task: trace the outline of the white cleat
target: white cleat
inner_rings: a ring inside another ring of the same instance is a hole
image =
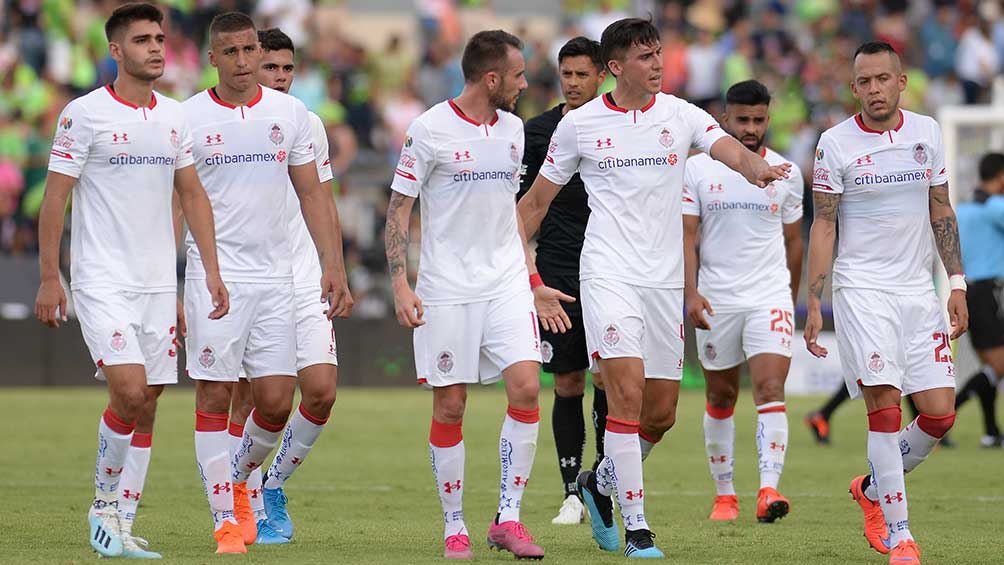
[[[584,506],[580,499],[574,495],[568,495],[564,501],[560,509],[558,515],[550,521],[556,525],[570,525],[579,524],[584,521]]]
[[[88,521],[90,528],[90,543],[93,549],[103,557],[118,557],[122,555],[123,548],[117,503],[106,503],[102,501],[95,501],[90,508],[88,514]]]
[[[122,557],[136,559],[162,559],[161,554],[148,550],[149,544],[145,539],[133,536],[123,532],[122,536],[123,544],[123,550]]]

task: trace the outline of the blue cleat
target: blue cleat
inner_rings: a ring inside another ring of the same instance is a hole
[[[632,558],[665,558],[664,553],[654,545],[653,539],[655,536],[649,530],[643,529],[642,530],[626,531],[625,538],[626,544],[624,552],[625,557]]]
[[[268,524],[276,532],[287,539],[293,538],[294,528],[286,509],[287,499],[281,487],[275,489],[263,488],[263,495]]]
[[[620,550],[620,536],[614,522],[612,511],[613,506],[610,496],[604,496],[598,491],[594,470],[580,472],[576,480],[577,489],[589,513],[593,538],[602,550],[614,552]]]
[[[257,522],[257,536],[254,544],[266,545],[283,544],[289,544],[290,540],[280,534],[270,525],[267,520],[263,519]]]
[[[117,557],[123,554],[123,545],[120,528],[117,502],[107,503],[96,499],[88,511],[88,521],[90,529],[90,543],[93,549],[104,557]]]
[[[125,534],[123,534],[123,551],[121,555],[123,558],[140,559],[162,559],[162,554],[144,549],[150,545],[145,539]]]

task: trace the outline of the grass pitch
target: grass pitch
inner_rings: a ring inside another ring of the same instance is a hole
[[[192,389],[169,389],[161,399],[151,465],[135,529],[172,563],[205,563],[227,561],[310,563],[442,563],[441,514],[431,475],[427,443],[432,398],[422,390],[341,389],[331,421],[304,467],[286,484],[290,512],[297,529],[293,543],[287,546],[251,546],[247,556],[215,556],[209,515],[193,454],[194,402]],[[850,478],[865,471],[865,416],[861,402],[846,403],[834,416],[831,447],[816,447],[801,422],[802,414],[819,404],[819,398],[789,398],[790,443],[780,491],[792,500],[792,514],[775,524],[757,524],[754,515],[758,475],[754,440],[755,412],[746,390],[737,409],[736,486],[740,496],[740,520],[726,524],[707,521],[714,492],[704,454],[701,423],[704,395],[689,390],[681,396],[678,423],[645,464],[647,516],[669,563],[801,563],[810,564],[887,563],[886,558],[870,550],[861,533],[861,513],[846,493]],[[0,392],[0,448],[5,506],[0,537],[0,562],[79,563],[97,560],[87,542],[86,510],[91,499],[97,418],[107,402],[102,388],[5,389]],[[965,406],[953,432],[959,448],[938,450],[907,479],[912,526],[926,563],[1004,563],[1004,451],[979,449],[979,418],[976,406]],[[471,389],[464,430],[467,453],[465,511],[477,561],[512,561],[511,554],[490,552],[483,542],[497,503],[499,476],[497,438],[505,408],[504,394],[496,389]],[[532,483],[524,496],[522,518],[547,552],[547,563],[621,563],[623,556],[601,552],[591,540],[588,526],[551,526],[562,498],[550,426],[551,390],[542,392],[542,424]],[[591,461],[593,439],[589,429],[586,461]]]

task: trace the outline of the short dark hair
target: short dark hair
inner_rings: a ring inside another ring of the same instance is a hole
[[[604,64],[601,58],[600,43],[584,36],[579,36],[570,40],[563,45],[559,51],[558,56],[558,60],[559,66],[565,58],[583,56],[588,56],[599,72],[605,69]]]
[[[505,69],[509,48],[523,50],[523,43],[519,38],[501,29],[481,31],[472,36],[465,47],[462,57],[461,65],[464,78],[466,82],[474,82],[478,80],[488,72],[497,71]]]
[[[863,54],[868,55],[881,53],[885,52],[897,57],[898,57],[898,53],[896,51],[889,43],[882,41],[869,41],[859,46],[855,52],[851,60],[855,60],[859,55]]]
[[[242,31],[246,29],[255,29],[255,25],[250,16],[241,12],[233,11],[220,14],[214,17],[210,25],[210,36],[213,37],[221,33],[228,33]]]
[[[979,176],[981,181],[990,181],[1004,173],[1004,154],[993,152],[985,154],[980,160],[979,165]]]
[[[771,100],[769,92],[765,85],[756,80],[747,80],[732,85],[727,91],[725,99],[726,105],[747,105],[751,106],[762,105],[769,105]]]
[[[163,13],[153,4],[136,2],[124,4],[115,9],[105,24],[105,31],[106,37],[109,42],[113,41],[113,36],[116,36],[123,32],[131,23],[138,21],[150,21],[161,25],[163,21]]]
[[[258,31],[258,39],[263,50],[272,51],[289,50],[295,54],[295,48],[290,37],[278,28],[270,28],[270,29]]]
[[[602,62],[607,67],[610,61],[620,57],[634,45],[652,46],[660,41],[660,34],[650,19],[634,18],[625,18],[611,24],[603,31],[600,42]]]

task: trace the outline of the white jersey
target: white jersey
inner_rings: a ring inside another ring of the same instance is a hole
[[[609,94],[601,96],[566,114],[557,127],[540,173],[551,182],[564,186],[577,170],[585,184],[590,210],[580,262],[580,279],[605,278],[651,288],[684,288],[681,201],[685,165],[692,146],[708,153],[716,141],[726,135],[711,116],[695,106],[673,96],[660,93],[643,109],[632,111],[615,106]]]
[[[833,288],[860,288],[881,290],[895,294],[921,294],[933,290],[932,267],[934,247],[929,208],[929,188],[948,182],[940,127],[933,118],[901,110],[899,126],[887,132],[871,131],[857,114],[823,133],[817,146],[813,183],[813,191],[842,194],[838,209],[839,243],[833,270]]]
[[[785,303],[791,299],[790,274],[787,266],[782,225],[793,223],[802,218],[803,179],[800,170],[793,163],[788,179],[775,181],[764,189],[750,183],[742,175],[708,156],[700,154],[687,161],[683,199],[683,214],[700,217],[700,264],[698,287],[717,313],[752,309],[762,305],[767,299],[777,299]],[[790,162],[781,155],[763,147],[760,154],[772,166]]]
[[[286,94],[259,86],[259,94],[245,106],[233,106],[219,99],[212,89],[199,93],[182,103],[192,129],[194,162],[213,207],[221,277],[228,282],[292,282],[292,269],[290,256],[287,208],[289,188],[288,167],[307,164],[314,160],[308,112],[302,102]],[[194,239],[189,232],[186,279],[204,279],[205,275]]]
[[[391,187],[395,191],[410,197],[421,197],[421,258],[416,292],[426,305],[462,304],[492,300],[519,290],[515,285],[529,286],[522,245],[518,230],[515,196],[518,190],[524,143],[523,124],[515,115],[499,111],[491,124],[477,124],[466,115],[449,99],[434,106],[413,121],[409,128]]]
[[[291,182],[287,181],[289,189],[287,196],[286,210],[292,263],[293,280],[296,288],[315,287],[319,285],[322,272],[316,248],[302,215],[299,199]],[[330,188],[327,184],[333,179],[329,156],[329,147],[326,130],[320,118],[312,112],[308,112],[311,124],[311,135],[313,152],[319,179],[325,187],[325,198],[331,198]]]
[[[110,85],[95,90],[69,103],[61,113],[52,147],[48,170],[78,179],[72,194],[71,233],[71,289],[113,288],[146,293],[175,292],[177,287],[175,242],[171,208],[175,171],[192,165],[191,137],[180,103],[154,92],[149,107],[139,107],[117,96]]]

